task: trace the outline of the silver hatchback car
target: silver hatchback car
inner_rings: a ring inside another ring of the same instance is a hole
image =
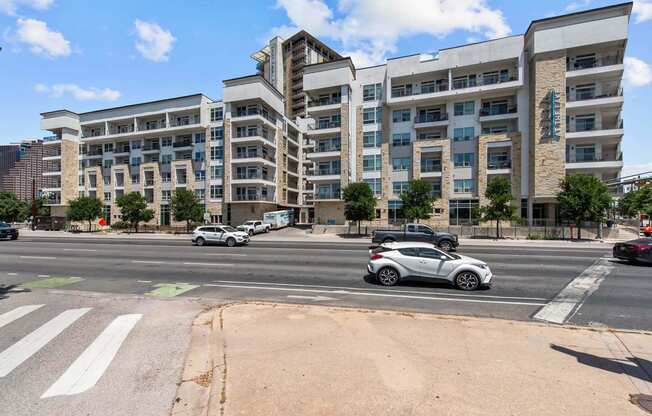
[[[193,232],[192,239],[192,243],[201,246],[209,244],[224,244],[230,247],[238,245],[245,245],[249,243],[250,237],[248,233],[236,230],[235,228],[225,225],[209,225],[197,227]]]
[[[407,277],[417,277],[450,282],[458,288],[466,291],[475,290],[482,286],[490,286],[493,275],[487,263],[470,257],[444,252],[435,248],[432,244],[414,242],[385,243],[370,250],[370,257],[367,268],[368,272],[376,276],[380,284],[391,287]]]

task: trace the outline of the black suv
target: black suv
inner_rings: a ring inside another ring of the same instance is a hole
[[[12,240],[16,240],[18,237],[18,230],[12,227],[8,224],[3,222],[0,222],[0,239],[8,238]]]

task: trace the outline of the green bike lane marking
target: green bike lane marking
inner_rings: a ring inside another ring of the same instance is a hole
[[[199,287],[199,285],[193,285],[186,283],[165,283],[163,284],[157,284],[153,286],[157,289],[150,291],[145,294],[149,296],[161,297],[165,298],[174,297]]]
[[[43,289],[54,288],[68,285],[80,282],[84,280],[83,278],[79,277],[52,277],[50,278],[42,279],[28,282],[20,286],[30,289]]]

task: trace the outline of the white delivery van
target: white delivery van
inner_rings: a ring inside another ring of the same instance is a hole
[[[295,223],[293,210],[281,210],[277,211],[268,212],[263,214],[263,222],[266,224],[270,224],[271,229],[279,229]]]

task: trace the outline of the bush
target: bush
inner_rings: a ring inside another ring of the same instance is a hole
[[[130,226],[130,224],[126,222],[122,221],[117,221],[113,223],[112,222],[111,227],[112,229],[119,230],[128,229]]]
[[[544,239],[544,235],[540,233],[534,232],[529,232],[527,238],[529,240],[540,240]]]

